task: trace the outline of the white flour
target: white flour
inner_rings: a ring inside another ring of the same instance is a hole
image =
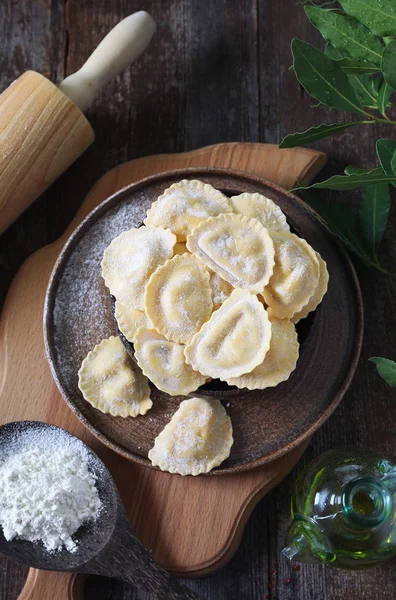
[[[13,438],[11,444],[6,446],[5,451],[1,447],[0,472],[0,524],[6,539],[11,540],[16,537],[34,542],[41,541],[48,552],[60,550],[64,547],[71,552],[76,552],[77,545],[72,536],[84,522],[97,519],[101,504],[95,484],[95,475],[91,473],[88,467],[88,454],[83,444],[78,440],[54,430],[23,431]]]

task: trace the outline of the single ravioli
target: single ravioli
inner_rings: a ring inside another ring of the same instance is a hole
[[[227,380],[227,384],[236,386],[239,388],[248,388],[249,390],[262,389],[275,386],[288,379],[290,375],[295,369],[299,354],[299,345],[296,330],[294,324],[290,320],[284,319],[280,320],[270,315],[271,327],[272,333],[270,347],[262,363],[256,367],[251,372],[236,378],[231,378]]]
[[[319,263],[314,250],[306,241],[293,234],[285,232],[271,232],[275,250],[275,264],[274,271],[269,283],[262,292],[265,302],[272,310],[275,316],[279,318],[290,318],[301,310],[308,302],[314,293],[319,281]]]
[[[268,318],[267,311],[257,297],[244,290],[236,289],[218,310],[214,311],[211,317],[194,336],[184,351],[187,363],[191,365],[193,369],[209,377],[227,380],[231,377],[238,377],[253,370],[256,366],[262,362],[270,346],[271,334],[271,324]]]
[[[232,213],[210,218],[198,225],[187,238],[187,248],[211,269],[231,284],[235,288],[247,289],[255,293],[261,292],[268,283],[273,272],[274,264],[274,246],[270,235],[257,219],[250,218]]]
[[[144,292],[147,281],[158,266],[162,264],[173,255],[173,248],[176,242],[176,238],[171,232],[160,227],[156,228],[148,228],[143,226],[139,228],[133,228],[122,233],[112,241],[105,251],[101,265],[103,278],[112,295],[123,304],[142,311],[144,310]]]
[[[193,256],[188,254],[174,256],[154,272],[146,286],[145,299],[145,310],[155,329],[169,340],[184,344],[188,342],[192,337],[210,317],[213,307],[212,303],[209,273],[202,263]]]
[[[114,336],[104,340],[91,351],[83,361],[79,373],[79,388],[87,402],[102,412],[121,417],[133,417],[146,414],[152,405],[148,380],[133,363],[119,338]]]
[[[239,195],[231,197],[229,201],[235,213],[242,214],[252,218],[257,218],[264,227],[271,231],[291,231],[283,211],[272,200],[258,193],[243,193]]]
[[[195,226],[209,217],[232,211],[226,196],[210,185],[197,180],[183,180],[170,186],[158,199],[147,212],[147,216],[143,223],[149,226],[162,226],[170,229],[177,237],[178,241],[185,241],[188,234]]]
[[[184,346],[171,341],[166,340],[163,336],[153,329],[140,328],[136,335],[135,342],[135,356],[139,365],[143,372],[156,387],[172,396],[181,395],[186,395],[196,390],[206,382],[207,378],[194,370],[186,363],[184,355]]]
[[[210,276],[210,282],[212,297],[213,306],[214,310],[218,309],[221,305],[231,294],[234,289],[232,285],[225,280],[220,277],[217,273],[211,271]]]
[[[144,327],[148,328],[152,327],[152,324],[145,312],[126,306],[117,300],[115,303],[115,316],[117,323],[119,329],[126,339],[132,343],[134,343],[136,334],[139,328]]]
[[[161,470],[182,475],[198,475],[207,473],[219,465],[229,456],[233,441],[233,434],[231,420],[221,403],[216,399],[208,399],[192,398],[182,402],[170,421],[156,438],[154,443],[154,447],[149,451],[148,456],[154,466],[158,466]]]
[[[321,302],[323,298],[327,291],[328,286],[329,276],[326,263],[322,258],[318,252],[315,252],[317,258],[319,263],[319,269],[320,271],[318,284],[313,294],[307,304],[303,307],[301,311],[293,315],[292,320],[294,324],[298,323],[302,319],[306,317],[310,312],[314,311]]]

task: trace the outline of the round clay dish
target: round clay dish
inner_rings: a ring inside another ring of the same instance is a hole
[[[224,474],[246,470],[271,461],[288,452],[307,439],[323,424],[336,408],[346,391],[356,368],[361,348],[363,328],[363,312],[360,288],[350,259],[336,239],[330,236],[308,208],[300,199],[271,183],[242,173],[208,168],[173,171],[152,176],[119,191],[90,213],[67,241],[54,268],[47,292],[44,315],[44,330],[47,355],[54,378],[65,400],[85,426],[104,443],[120,454],[142,465],[152,467],[147,455],[156,437],[168,422],[183,398],[170,396],[152,388],[153,408],[143,417],[122,419],[103,414],[84,400],[78,388],[78,371],[82,361],[90,350],[103,339],[116,334],[109,293],[103,282],[100,265],[105,247],[124,230],[140,226],[150,205],[168,187],[184,178],[198,179],[209,183],[229,196],[245,192],[260,193],[274,200],[286,215],[292,230],[308,241],[327,263],[330,277],[328,291],[318,309],[298,326],[300,354],[296,369],[287,381],[274,388],[249,393],[239,390],[223,403],[233,422],[234,442],[230,457],[210,474]]]

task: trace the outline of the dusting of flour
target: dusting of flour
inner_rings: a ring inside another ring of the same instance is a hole
[[[90,350],[104,339],[116,333],[110,305],[110,293],[104,282],[101,272],[101,263],[104,251],[119,234],[131,228],[140,226],[150,203],[149,200],[138,199],[137,203],[130,202],[111,208],[90,226],[74,247],[60,276],[53,308],[53,343],[55,348],[58,376],[66,389],[72,380],[77,381],[77,374],[82,361]],[[73,395],[73,390],[69,388],[69,395]],[[137,255],[135,261],[141,260]]]
[[[77,543],[72,537],[84,522],[95,521],[101,511],[101,503],[95,483],[96,477],[89,468],[89,454],[80,440],[73,438],[58,429],[22,429],[1,448],[0,469],[0,524],[7,541],[17,538],[42,543],[47,551],[52,552],[64,549],[74,553],[77,549]]]

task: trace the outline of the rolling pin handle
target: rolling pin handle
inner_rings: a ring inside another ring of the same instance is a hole
[[[100,88],[122,71],[144,51],[150,42],[155,32],[156,25],[152,17],[146,11],[139,11],[129,16],[116,25],[106,36],[85,63],[80,70],[66,78],[59,86],[60,90],[67,96],[83,111],[89,107]]]

